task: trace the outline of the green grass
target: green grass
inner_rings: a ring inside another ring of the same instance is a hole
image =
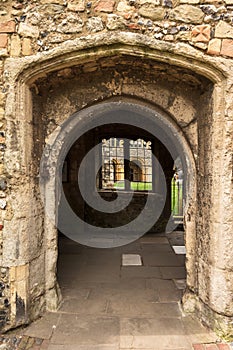
[[[183,208],[182,210],[183,193],[183,189],[181,185],[179,187],[177,183],[173,180],[175,179],[172,179],[171,188],[171,207],[173,215],[174,216],[182,216]]]
[[[130,184],[130,188],[133,190],[140,190],[138,191],[147,190],[145,191],[149,190],[152,190],[152,183],[140,182],[131,182]]]
[[[145,191],[149,190],[148,191],[152,190],[152,183],[140,182],[130,182],[130,189],[132,190]],[[119,181],[113,184],[116,189],[124,189],[125,186],[124,181]]]

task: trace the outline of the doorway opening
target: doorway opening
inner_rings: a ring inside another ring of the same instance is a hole
[[[112,228],[125,225],[139,214],[144,206],[148,196],[161,195],[159,178],[160,174],[152,160],[152,153],[159,160],[167,187],[167,191],[163,209],[157,221],[137,239],[125,245],[116,245],[108,248],[95,246],[92,241],[90,245],[73,241],[60,233],[59,241],[58,278],[63,297],[63,301],[59,312],[78,315],[83,321],[92,326],[92,322],[100,324],[111,322],[123,322],[127,317],[129,324],[136,318],[147,324],[152,318],[154,322],[166,322],[173,317],[172,327],[184,328],[179,308],[179,304],[185,287],[185,253],[175,247],[184,246],[183,232],[171,233],[165,231],[168,224],[172,217],[172,181],[175,174],[174,167],[175,161],[178,157],[185,158],[177,151],[178,141],[170,153],[171,141],[166,148],[161,140],[161,133],[155,136],[151,133],[137,126],[126,123],[103,123],[102,126],[94,127],[83,133],[71,146],[64,160],[63,173],[63,190],[73,211],[86,222],[97,227]],[[98,196],[110,203],[114,202],[118,193],[125,194],[133,192],[132,202],[124,209],[117,213],[104,213],[94,209],[82,198],[79,186],[79,167],[88,152],[95,147],[91,164],[86,169],[85,180],[91,188],[90,173],[95,174],[95,188],[93,188],[93,196]],[[138,106],[130,103],[130,113],[135,116]],[[128,110],[129,105],[123,103],[120,111]],[[111,114],[120,107],[113,103]],[[107,337],[106,341],[115,342],[114,337]],[[98,342],[104,344],[100,333]],[[145,118],[145,110],[142,106],[143,118]],[[145,331],[145,346],[148,340]],[[123,334],[122,342],[127,341]],[[100,104],[99,110],[102,116]]]

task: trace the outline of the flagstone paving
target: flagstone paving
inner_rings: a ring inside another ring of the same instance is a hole
[[[176,254],[172,248],[176,241],[174,238],[171,246],[166,236],[153,235],[144,237],[133,243],[123,247],[108,249],[99,249],[84,247],[65,238],[60,238],[60,252],[58,264],[58,277],[63,297],[63,301],[58,311],[53,313],[48,313],[27,327],[19,329],[3,336],[0,340],[0,350],[133,350],[232,350],[231,345],[220,342],[216,335],[190,316],[183,313],[180,303],[185,283],[184,255]],[[124,261],[130,261],[133,254],[141,257],[142,265],[131,265],[122,266],[122,257],[124,253]],[[125,254],[131,254],[128,260]],[[181,245],[179,239],[176,245]]]

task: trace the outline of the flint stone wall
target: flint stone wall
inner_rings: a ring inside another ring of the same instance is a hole
[[[0,5],[0,218],[0,260],[1,264],[0,305],[0,323],[4,330],[29,322],[48,310],[56,309],[60,299],[59,289],[56,280],[56,261],[57,253],[56,230],[46,221],[38,184],[38,173],[41,154],[51,134],[72,114],[94,103],[116,96],[124,96],[142,100],[146,103],[155,105],[167,114],[180,130],[189,144],[196,170],[192,187],[198,189],[189,199],[185,214],[187,261],[187,290],[183,299],[185,311],[197,313],[202,320],[227,338],[232,338],[233,297],[233,247],[232,232],[233,214],[232,210],[233,196],[232,181],[233,97],[233,0],[147,0],[102,0],[96,1],[74,0],[9,1],[3,0]]]

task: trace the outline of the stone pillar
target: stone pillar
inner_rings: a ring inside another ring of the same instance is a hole
[[[232,145],[233,135],[232,95],[223,94],[220,86],[216,86],[214,95],[215,99],[213,121],[207,120],[200,131],[201,136],[199,141],[204,146],[199,146],[199,149],[198,190],[197,237],[196,248],[197,283],[193,291],[187,291],[183,299],[184,307],[185,311],[196,312],[202,320],[219,334],[227,340],[233,340],[233,305],[232,301],[233,289],[233,240],[232,236],[233,222],[233,180],[232,171],[233,149]],[[227,111],[221,120],[221,112],[222,106],[226,103]]]

